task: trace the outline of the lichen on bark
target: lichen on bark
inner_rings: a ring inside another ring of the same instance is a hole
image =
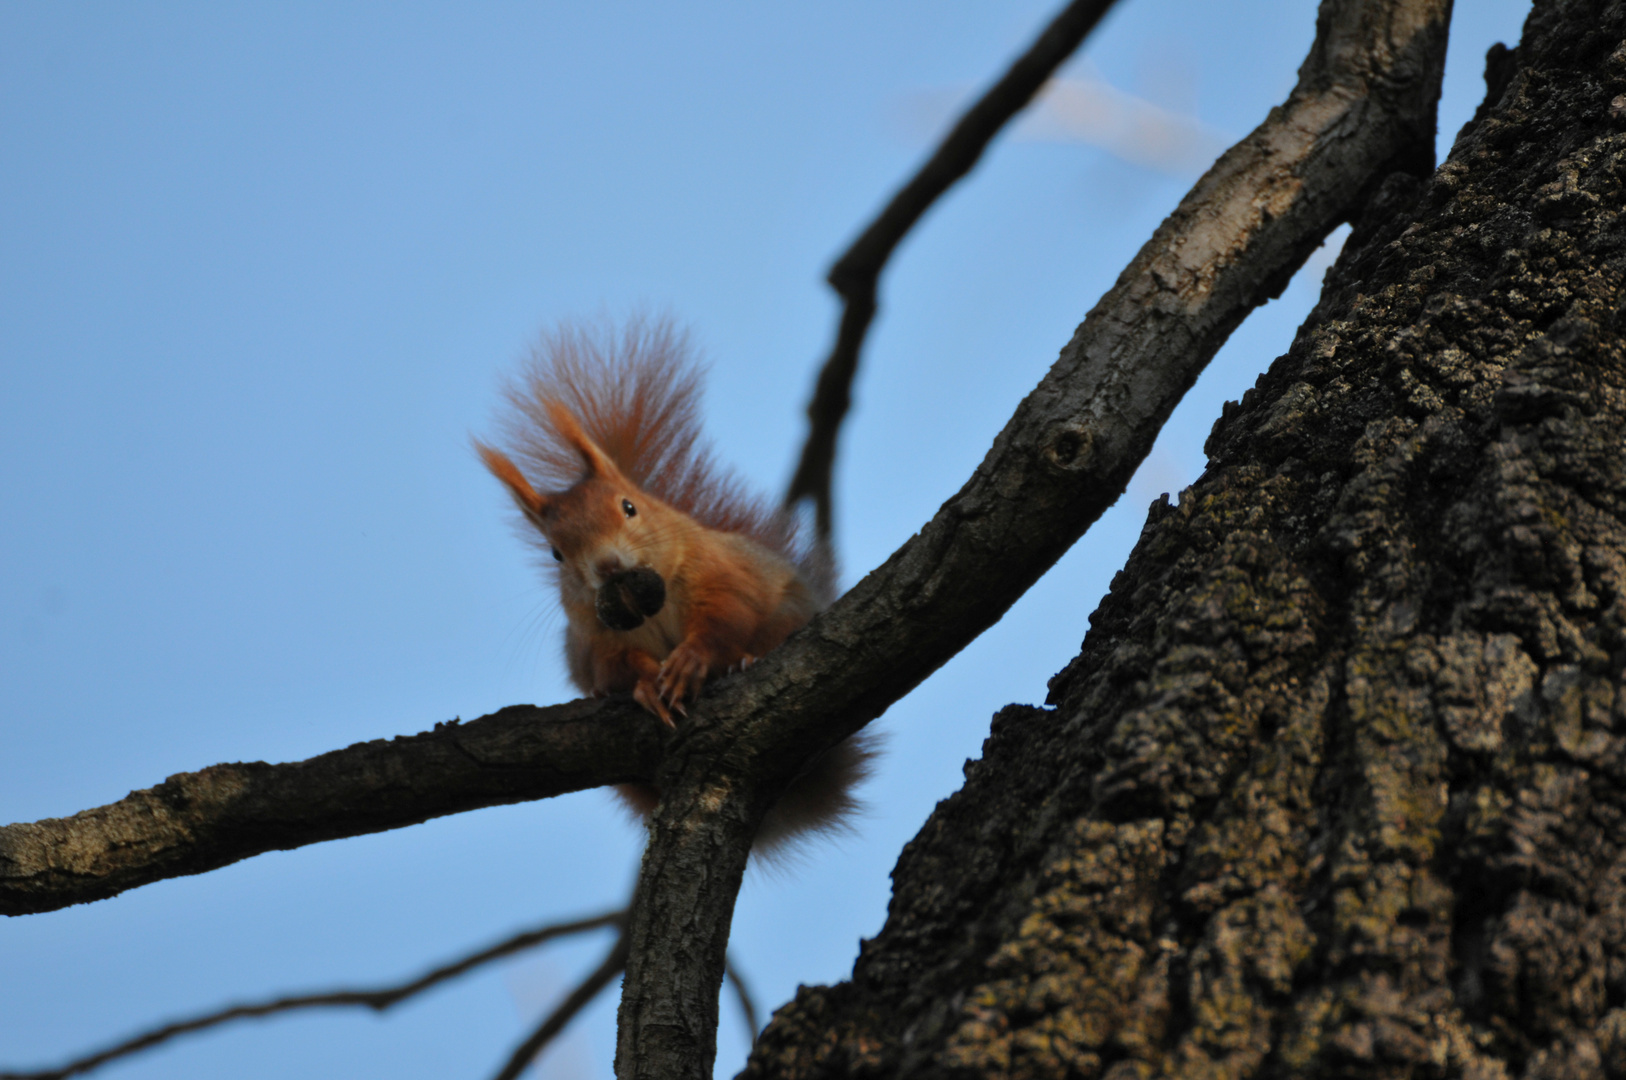
[[[760,1037],[746,1077],[1626,1076],[1626,348],[1626,2],[1551,0],[1537,5],[1516,54],[1492,52],[1487,103],[1431,178],[1394,174],[1370,199],[1296,342],[1214,426],[1208,471],[1173,504],[1159,502],[1074,661],[1051,682],[1049,710],[1013,705],[996,716],[982,757],[900,858],[888,922],[841,986],[804,988]]]

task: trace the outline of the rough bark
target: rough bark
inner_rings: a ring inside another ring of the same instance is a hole
[[[1493,53],[1491,99],[1429,182],[1396,174],[1375,193],[1295,344],[1214,427],[1208,471],[1178,501],[1154,506],[1137,549],[1095,616],[1079,657],[1052,681],[1048,709],[1012,706],[997,714],[982,757],[899,860],[889,920],[841,986],[804,988],[763,1033],[745,1077],[1626,1076],[1626,348],[1626,2],[1555,0],[1538,4],[1512,66]]]
[[[156,880],[205,872],[265,852],[407,826],[441,815],[552,796],[614,782],[651,779],[659,762],[665,735],[658,722],[628,701],[578,702],[552,707],[515,706],[467,723],[438,724],[428,733],[358,744],[295,764],[233,763],[175,775],[155,787],[133,792],[121,801],[64,818],[0,827],[0,915],[37,913],[101,899]]]

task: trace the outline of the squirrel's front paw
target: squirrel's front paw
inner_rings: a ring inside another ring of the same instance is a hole
[[[639,679],[633,690],[634,699],[644,708],[655,715],[670,728],[675,726],[671,714],[663,700],[654,678],[646,676]]]
[[[697,695],[705,682],[709,671],[709,665],[702,650],[686,643],[679,646],[665,659],[656,682],[662,697],[678,714],[687,715],[683,703]]]

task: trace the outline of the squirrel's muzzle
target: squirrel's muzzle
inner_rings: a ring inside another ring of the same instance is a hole
[[[658,614],[664,606],[666,595],[665,583],[659,573],[647,567],[641,567],[614,575],[597,589],[595,604],[597,615],[601,623],[609,629],[623,632],[637,629],[647,618]]]

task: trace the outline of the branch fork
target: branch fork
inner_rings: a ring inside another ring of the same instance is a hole
[[[808,758],[854,734],[995,622],[1120,495],[1177,402],[1245,314],[1277,293],[1307,256],[1391,171],[1428,169],[1451,0],[1323,0],[1315,40],[1289,101],[1217,161],[1152,237],[1078,328],[1041,384],[1023,401],[972,477],[911,540],[827,611],[752,668],[702,697],[674,738],[628,701],[576,702],[543,710],[507,710],[473,723],[389,743],[370,743],[293,765],[219,765],[73,818],[0,828],[0,911],[16,915],[96,899],[163,877],[202,872],[258,852],[406,825],[440,814],[629,780],[656,780],[665,795],[654,816],[629,923],[616,1069],[623,1080],[701,1080],[711,1075],[730,921],[755,828],[778,787]],[[861,333],[874,307],[874,290],[859,287],[843,317],[842,334]],[[835,401],[846,402],[846,378],[833,378]]]

